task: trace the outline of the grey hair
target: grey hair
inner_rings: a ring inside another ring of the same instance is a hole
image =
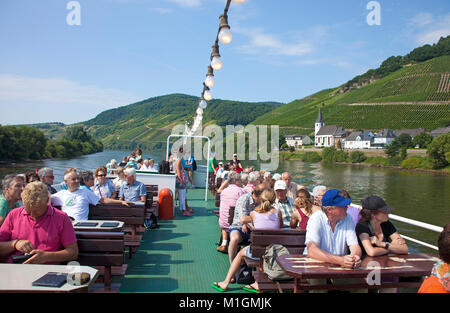
[[[252,172],[248,174],[248,179],[249,183],[251,183],[257,181],[260,177],[259,173],[257,172]]]
[[[2,189],[9,188],[14,180],[19,179],[23,181],[24,181],[23,177],[21,175],[13,174],[9,174],[4,177],[2,181]]]
[[[92,178],[94,177],[94,173],[92,171],[88,170],[81,170],[78,175],[80,184],[85,185],[88,180],[92,177]]]
[[[314,197],[320,196],[318,195],[323,191],[327,189],[326,186],[320,185],[317,186],[313,188],[313,192],[312,192]]]
[[[249,177],[249,174],[245,173],[241,173],[240,176],[240,178],[241,182],[248,181]]]
[[[124,173],[129,176],[133,176],[136,177],[136,170],[133,168],[128,168],[124,170]]]
[[[240,181],[240,174],[236,172],[235,173],[234,171],[229,173],[228,178],[229,184],[235,184],[239,179]]]
[[[38,176],[41,178],[45,176],[51,172],[53,173],[53,170],[52,169],[48,167],[43,167],[45,168],[41,168],[38,172]]]
[[[281,174],[277,173],[273,175],[272,178],[276,181],[281,179],[282,178]]]

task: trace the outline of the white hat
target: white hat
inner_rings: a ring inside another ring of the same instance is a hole
[[[223,165],[223,162],[220,162],[217,164],[222,165]]]
[[[286,183],[282,180],[278,180],[275,182],[274,189],[275,190],[286,190],[287,188]]]
[[[237,158],[237,154],[233,154],[233,158],[234,157],[236,156]]]
[[[277,181],[281,179],[282,178],[281,174],[277,173],[273,175],[272,178]]]

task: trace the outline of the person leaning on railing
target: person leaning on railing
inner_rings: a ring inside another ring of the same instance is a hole
[[[445,226],[438,239],[438,244],[439,254],[440,260],[436,262],[432,270],[431,275],[424,280],[418,292],[421,293],[450,293],[450,223]]]
[[[56,209],[48,204],[50,194],[45,184],[41,182],[32,182],[25,187],[22,193],[22,198],[24,206],[12,210],[5,220],[0,229],[0,255],[9,257],[8,262],[12,261],[11,256],[27,253],[33,255],[23,264],[56,264],[78,259],[78,250],[77,239],[71,222],[67,214]]]

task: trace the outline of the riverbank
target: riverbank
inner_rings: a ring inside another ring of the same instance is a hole
[[[444,168],[436,170],[436,169],[429,168],[426,158],[426,150],[410,149],[408,152],[408,158],[404,159],[406,160],[418,159],[420,164],[416,167],[401,166],[403,160],[396,158],[391,158],[385,157],[384,150],[369,151],[363,150],[337,150],[341,157],[338,157],[336,161],[331,163],[340,164],[380,168],[384,168],[417,172],[423,172],[437,174],[446,176],[450,175],[450,165]],[[322,161],[322,155],[323,149],[310,148],[294,151],[295,152],[285,151],[280,151],[280,160],[288,161],[291,160],[300,160],[306,162],[318,163]],[[349,159],[349,154],[354,151],[360,151],[367,157],[361,162],[350,162],[346,160]]]

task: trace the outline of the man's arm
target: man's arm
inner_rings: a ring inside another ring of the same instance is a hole
[[[408,254],[409,250],[405,240],[396,232],[390,236],[391,240],[391,244],[390,242],[388,249],[390,253],[391,252],[398,254]]]
[[[307,245],[308,256],[313,259],[329,263],[336,264],[343,266],[344,266],[345,262],[344,261],[344,257],[330,254],[324,251],[319,248],[317,243],[313,242],[308,242]]]
[[[50,252],[41,250],[33,250],[29,253],[34,255],[29,259],[22,264],[40,264],[52,262],[56,262],[58,263],[68,261],[76,260],[78,256],[78,247],[77,242],[67,245],[63,250],[54,252]]]

